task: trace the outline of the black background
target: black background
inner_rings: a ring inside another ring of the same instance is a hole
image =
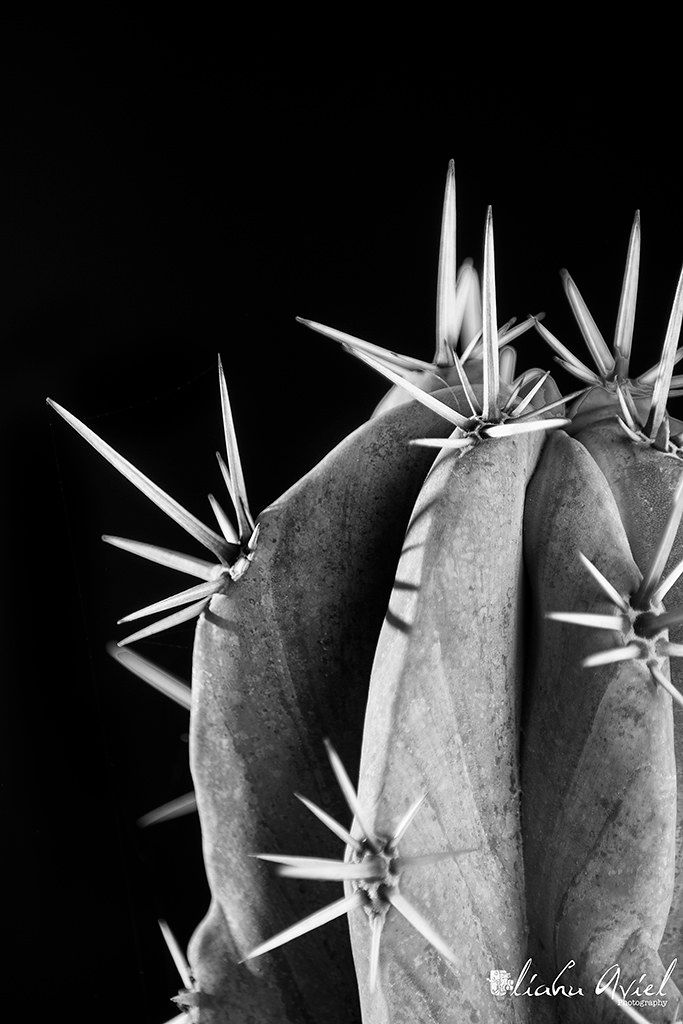
[[[429,359],[432,350],[437,243],[446,164],[453,156],[457,171],[459,256],[472,255],[480,266],[485,205],[494,205],[500,318],[546,309],[548,326],[578,352],[583,346],[564,302],[557,269],[569,266],[605,335],[612,337],[632,211],[643,210],[643,259],[634,356],[636,371],[651,365],[661,344],[683,251],[676,84],[657,74],[568,80],[551,59],[501,63],[493,76],[371,60],[328,61],[323,51],[283,50],[275,60],[211,23],[159,25],[119,13],[95,29],[28,25],[4,34],[0,192],[3,459],[2,502],[3,575],[5,826],[10,855],[5,894],[18,910],[5,923],[15,960],[4,984],[23,1004],[23,1019],[41,1019],[61,1004],[71,1020],[162,1022],[179,982],[155,923],[166,916],[184,945],[208,905],[196,817],[139,831],[137,816],[189,789],[187,715],[117,667],[104,652],[105,642],[122,634],[116,618],[189,583],[176,575],[101,544],[104,531],[202,554],[44,406],[46,394],[63,403],[208,523],[207,490],[222,491],[213,453],[221,442],[215,354],[223,354],[254,512],[273,500],[369,413],[385,387],[331,343],[295,324],[294,315],[310,317],[396,349]],[[191,626],[140,645],[140,651],[189,679]],[[551,361],[534,336],[519,342],[520,367]],[[556,378],[566,392],[573,384],[559,369]]]

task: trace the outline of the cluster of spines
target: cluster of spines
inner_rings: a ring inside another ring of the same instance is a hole
[[[633,595],[623,595],[582,552],[578,552],[579,558],[615,609],[613,614],[556,611],[547,613],[549,619],[584,627],[618,633],[623,642],[612,648],[587,656],[582,663],[587,668],[625,661],[644,661],[654,682],[666,690],[677,703],[683,705],[683,697],[664,675],[658,662],[667,657],[683,657],[683,646],[658,637],[671,626],[683,622],[683,607],[666,611],[662,605],[663,599],[683,573],[683,559],[664,577],[663,573],[672,548],[683,513],[683,478],[677,486],[671,510],[656,549],[639,586]],[[633,627],[637,622],[639,635],[635,635]]]
[[[536,328],[554,352],[556,361],[568,372],[582,381],[591,389],[597,388],[616,394],[623,414],[616,418],[627,436],[637,444],[650,445],[669,455],[681,458],[682,437],[669,437],[666,407],[668,398],[683,395],[683,376],[673,376],[673,368],[683,357],[683,348],[677,348],[683,317],[683,268],[679,276],[660,358],[654,366],[634,379],[629,378],[630,360],[634,330],[640,259],[640,216],[637,210],[630,237],[612,350],[608,346],[579,290],[567,270],[562,270],[562,283],[572,311],[595,366],[595,370],[587,366],[536,318]],[[647,415],[642,419],[633,398],[650,397]]]
[[[372,929],[369,971],[369,990],[374,992],[378,976],[381,934],[386,914],[393,909],[411,925],[446,959],[456,961],[455,955],[443,939],[400,890],[399,883],[402,872],[408,869],[473,852],[470,848],[453,849],[410,857],[400,857],[399,844],[426,798],[423,794],[410,806],[388,839],[378,835],[369,826],[370,820],[338,755],[330,743],[325,742],[331,766],[346,803],[355,820],[350,831],[307,798],[295,794],[313,814],[345,844],[345,857],[340,860],[273,854],[257,854],[257,858],[278,864],[278,873],[285,877],[323,881],[343,881],[351,883],[352,893],[317,911],[253,949],[243,960],[248,960],[268,952],[336,918],[362,908],[368,915]]]

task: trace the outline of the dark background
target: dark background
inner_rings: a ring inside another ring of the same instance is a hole
[[[683,252],[676,85],[661,75],[571,82],[552,61],[470,78],[461,69],[421,71],[401,65],[282,51],[277,61],[209,23],[158,25],[120,14],[92,31],[42,23],[4,32],[0,178],[0,258],[2,265],[2,486],[4,693],[4,822],[10,857],[4,888],[17,912],[5,920],[15,961],[4,985],[22,1000],[24,1019],[39,1019],[60,1004],[71,1020],[164,1022],[179,981],[155,924],[164,915],[185,945],[209,901],[195,816],[140,832],[136,817],[189,789],[187,714],[121,670],[103,651],[106,641],[123,636],[117,617],[188,584],[189,580],[101,544],[101,532],[113,533],[203,553],[70,431],[43,403],[49,394],[79,416],[208,523],[207,490],[222,491],[213,453],[221,441],[215,359],[223,354],[254,512],[273,500],[370,412],[384,385],[332,344],[294,323],[300,314],[423,358],[431,357],[440,208],[447,160],[457,162],[459,257],[471,254],[480,266],[485,205],[494,204],[500,318],[546,309],[548,325],[579,353],[583,345],[567,309],[556,270],[569,266],[608,339],[613,330],[633,209],[642,209],[644,243],[634,358],[636,371],[651,365],[661,344]],[[183,627],[139,646],[140,651],[189,679],[192,627]],[[530,334],[518,343],[521,368],[551,359]],[[556,378],[566,392],[573,384],[559,369]]]

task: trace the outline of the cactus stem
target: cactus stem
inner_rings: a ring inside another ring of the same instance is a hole
[[[134,675],[150,685],[185,709],[189,710],[191,706],[191,689],[174,675],[133,651],[122,649],[112,643],[107,645],[107,652],[120,664]]]
[[[190,991],[193,987],[193,982],[187,961],[176,939],[166,921],[160,919],[158,923],[164,939],[170,953],[183,983]]]
[[[201,598],[210,597],[223,586],[221,579],[202,583],[131,613],[118,620],[117,624],[121,624],[164,611],[181,605],[185,605]]]
[[[398,846],[406,831],[412,822],[416,814],[422,806],[427,798],[427,794],[423,794],[412,804],[397,826],[391,841],[392,848]]]
[[[587,306],[573,280],[567,270],[563,269],[561,275],[565,292],[582,335],[602,379],[609,379],[615,370],[615,361]]]
[[[363,899],[361,892],[356,890],[352,895],[343,897],[308,916],[255,948],[238,963],[243,963],[272,950],[358,908],[361,904]]]
[[[484,252],[482,318],[483,333],[482,338],[483,360],[483,391],[482,414],[484,420],[490,421],[498,418],[498,403],[500,390],[495,277],[495,261],[492,208],[488,206],[485,231]]]
[[[634,597],[634,606],[643,609],[647,607],[658,584],[667,561],[683,514],[683,476],[676,487],[671,509],[663,532],[650,564]]]
[[[232,414],[228,391],[221,360],[219,355],[218,360],[219,384],[225,443],[228,460],[229,474],[232,486],[229,490],[233,501],[238,522],[240,539],[245,543],[254,531],[255,524],[249,509],[246,488]]]
[[[216,520],[223,535],[228,543],[239,545],[240,539],[237,533],[228,518],[225,512],[213,494],[208,494],[208,499],[214,513]]]
[[[350,810],[355,817],[358,824],[368,845],[376,854],[380,851],[371,831],[367,827],[364,812],[360,805],[356,791],[351,782],[341,760],[328,739],[324,739],[324,743],[331,766],[343,795]]]
[[[151,636],[197,617],[203,612],[208,605],[210,599],[204,598],[175,613],[161,619],[126,637],[118,642],[118,646],[122,647],[132,642]]]
[[[578,554],[581,561],[591,574],[608,598],[624,612],[628,612],[628,604],[626,600],[597,568],[580,550]]]
[[[388,901],[426,940],[443,956],[451,962],[455,962],[456,956],[441,937],[403,895],[394,890],[388,890],[386,896]]]
[[[449,160],[444,197],[440,241],[437,281],[436,322],[436,344],[434,362],[437,366],[447,367],[453,365],[455,348],[461,327],[466,295],[459,300],[456,289],[456,189],[454,161]]]
[[[631,231],[616,325],[613,348],[616,356],[621,357],[622,363],[622,375],[628,378],[628,372],[634,328],[639,273],[641,232],[640,227],[640,213],[637,209]]]
[[[613,631],[622,631],[624,627],[625,621],[623,616],[576,612],[550,612],[546,614],[546,618],[556,621],[576,625]]]
[[[138,819],[137,824],[143,828],[156,824],[164,822],[195,812],[197,808],[197,798],[193,791],[172,800],[145,814]]]
[[[381,937],[385,919],[385,915],[378,914],[373,917],[371,921],[371,936],[369,974],[369,990],[372,994],[376,989],[379,970],[380,947]]]
[[[199,542],[223,561],[228,553],[228,548],[224,539],[214,532],[161,489],[68,411],[49,398],[47,403],[105,459],[148,498]]]
[[[585,658],[582,662],[582,667],[587,668],[596,667],[623,661],[634,660],[640,657],[642,653],[642,649],[639,644],[634,643],[612,649],[598,652]]]
[[[363,853],[363,847],[362,843],[340,824],[330,815],[307,798],[297,793],[295,795],[308,809],[317,818],[331,831],[347,845],[353,849],[359,855]]]
[[[169,568],[207,581],[215,578],[216,572],[221,570],[223,566],[172,550],[146,543],[110,535],[103,535],[101,540],[115,547]]]
[[[663,687],[671,696],[674,701],[683,707],[683,696],[677,689],[655,665],[651,664],[648,666],[654,681]]]

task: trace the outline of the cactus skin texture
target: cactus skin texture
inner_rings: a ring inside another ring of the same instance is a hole
[[[592,994],[600,977],[614,963],[620,964],[625,985],[646,973],[657,988],[666,973],[657,953],[669,912],[673,884],[676,792],[671,698],[654,684],[643,661],[633,660],[583,670],[580,659],[615,644],[611,632],[581,631],[569,624],[544,620],[542,610],[559,607],[572,611],[608,614],[612,610],[599,586],[588,577],[575,556],[580,549],[624,596],[636,592],[640,579],[616,505],[603,474],[582,445],[560,433],[548,443],[527,496],[525,519],[525,549],[537,614],[536,663],[526,691],[522,783],[527,892],[533,957],[550,979],[570,960],[576,960],[576,975],[587,996],[579,1001],[563,1000],[561,1020],[620,1020],[621,1011]],[[674,1006],[680,993],[670,981],[665,994]],[[670,1011],[650,1019],[670,1021]]]
[[[681,977],[668,966],[682,952],[683,698],[683,574],[656,600],[662,577],[683,563],[683,425],[666,417],[666,394],[683,394],[683,377],[672,378],[683,307],[681,278],[659,366],[632,382],[628,377],[641,221],[634,222],[612,358],[569,275],[564,286],[598,371],[586,367],[534,317],[514,329],[497,327],[492,215],[486,221],[482,293],[471,265],[461,267],[456,295],[454,171],[451,164],[446,184],[437,305],[437,350],[432,364],[398,355],[310,321],[302,322],[337,341],[393,384],[373,416],[254,521],[249,510],[225,380],[220,378],[228,464],[222,469],[237,516],[237,530],[212,499],[223,537],[201,524],[61,407],[54,407],[87,441],[213,554],[213,562],[111,537],[111,543],[204,581],[142,612],[190,606],[126,638],[126,643],[198,617],[193,654],[190,755],[212,900],[190,943],[189,964],[162,926],[185,989],[177,999],[185,1024],[502,1024],[636,1020],[674,1024]],[[508,343],[534,324],[586,390],[566,420],[563,400],[549,374],[532,370],[513,380],[515,356]],[[595,985],[616,964],[622,987],[644,976],[666,1002],[639,1015],[614,990],[604,994]],[[186,705],[189,691],[141,658],[122,662]],[[506,970],[514,981],[530,956],[533,996],[495,992],[491,972]],[[559,976],[559,983],[583,995],[541,994]],[[457,341],[463,322],[470,326],[458,358]]]

